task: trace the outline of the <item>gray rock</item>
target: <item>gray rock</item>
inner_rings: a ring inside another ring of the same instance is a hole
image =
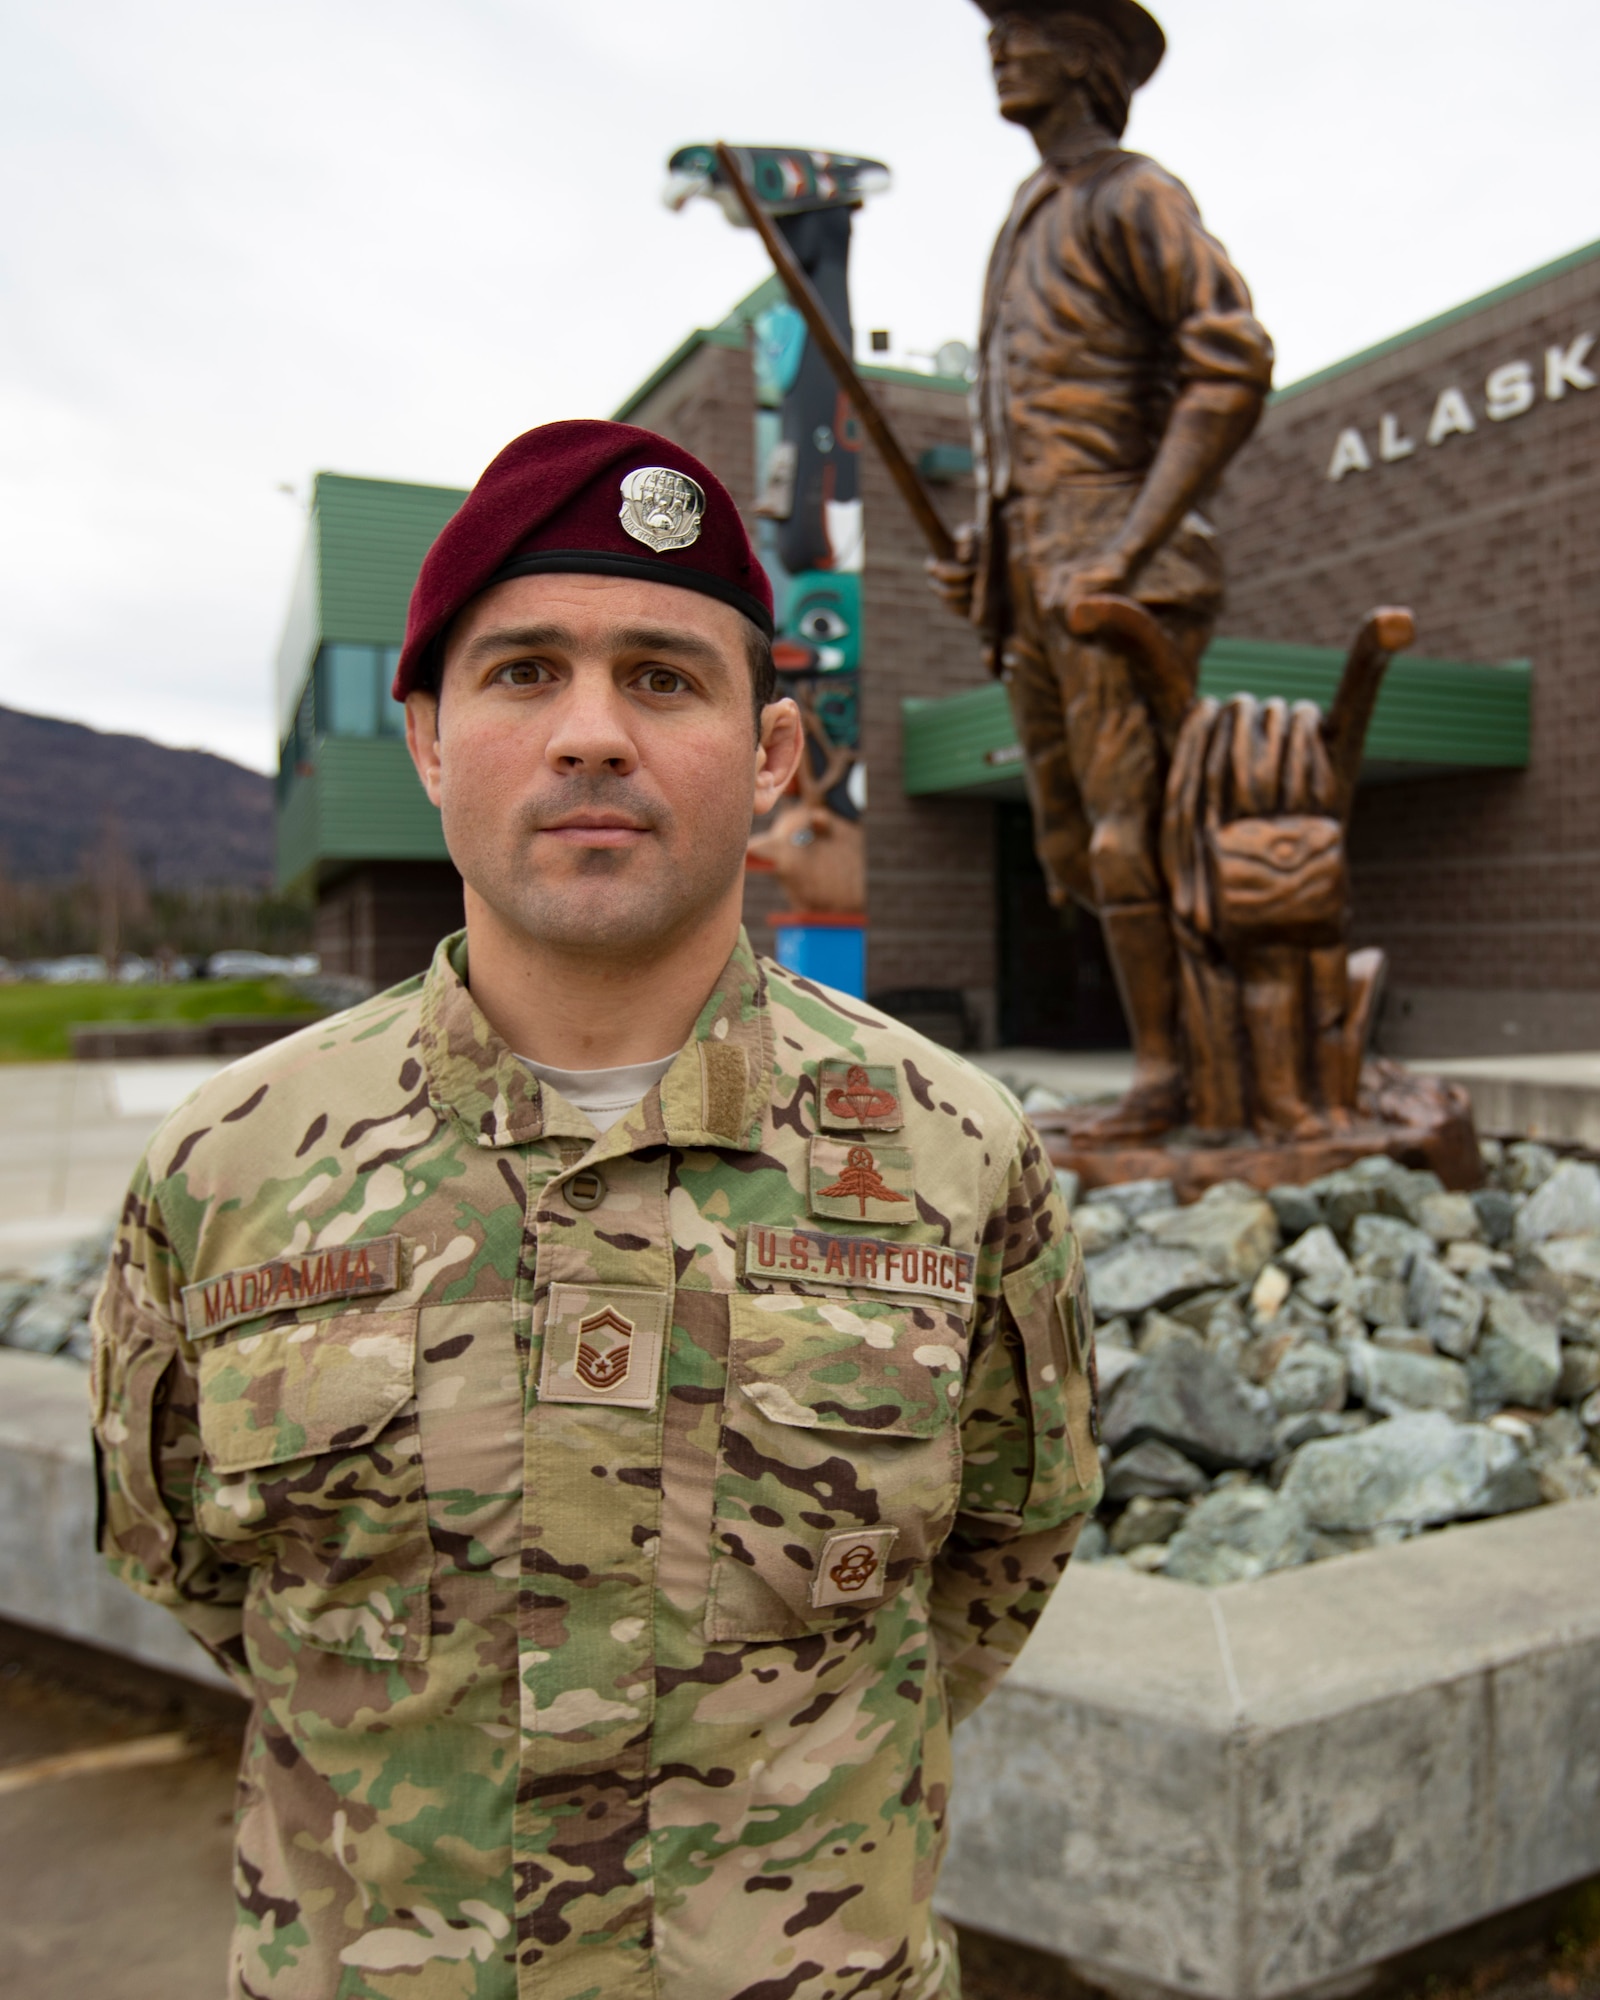
[[[15,1348],[46,1355],[58,1353],[66,1347],[71,1336],[87,1319],[87,1307],[74,1288],[48,1284],[17,1312],[8,1329],[7,1344]]]
[[[1542,1498],[1549,1504],[1600,1497],[1600,1468],[1587,1456],[1576,1453],[1545,1461],[1538,1466],[1537,1477]]]
[[[1579,1309],[1589,1313],[1600,1311],[1600,1234],[1591,1236],[1558,1238],[1537,1246],[1532,1253],[1534,1264],[1552,1289]]]
[[[1144,1361],[1137,1374],[1130,1376],[1105,1414],[1104,1431],[1107,1444],[1117,1456],[1150,1439],[1168,1444],[1208,1472],[1266,1464],[1273,1455],[1272,1423],[1276,1413],[1268,1395],[1244,1381],[1220,1357],[1205,1349],[1192,1349],[1174,1344],[1162,1348]]]
[[[1472,1389],[1479,1408],[1486,1411],[1509,1405],[1524,1409],[1546,1409],[1554,1402],[1562,1370],[1561,1346],[1554,1311],[1546,1301],[1524,1294],[1505,1293],[1486,1300],[1485,1326],[1469,1364]]]
[[[1150,1440],[1136,1446],[1112,1462],[1106,1478],[1106,1497],[1112,1501],[1127,1501],[1137,1497],[1164,1498],[1185,1498],[1206,1491],[1209,1483],[1205,1473],[1172,1447],[1159,1441]]]
[[[1132,1349],[1134,1342],[1131,1326],[1125,1317],[1118,1316],[1107,1319],[1098,1319],[1093,1333],[1097,1350],[1114,1347]]]
[[[1537,1188],[1517,1215],[1514,1231],[1516,1244],[1527,1248],[1556,1238],[1580,1237],[1600,1234],[1600,1169],[1581,1162],[1565,1161]]]
[[[1143,1316],[1137,1339],[1138,1352],[1142,1355],[1148,1355],[1173,1342],[1197,1348],[1203,1345],[1202,1337],[1196,1330],[1184,1322],[1156,1310]]]
[[[1265,1197],[1273,1207],[1284,1241],[1293,1241],[1321,1224],[1323,1219],[1320,1203],[1311,1189],[1305,1187],[1285,1186],[1267,1190]]]
[[[1213,1314],[1222,1306],[1235,1302],[1238,1287],[1216,1287],[1193,1296],[1171,1307],[1169,1315],[1204,1335]]]
[[[1351,1266],[1331,1229],[1324,1224],[1317,1224],[1294,1241],[1280,1255],[1279,1261],[1298,1278],[1301,1294],[1317,1307],[1330,1308],[1338,1303],[1351,1276]]]
[[[1063,1200],[1069,1211],[1075,1208],[1079,1198],[1081,1182],[1078,1173],[1072,1169],[1056,1168],[1055,1179]]]
[[[1214,1194],[1191,1207],[1143,1216],[1140,1224],[1149,1238],[1165,1246],[1187,1248],[1206,1256],[1222,1280],[1231,1284],[1251,1281],[1277,1249],[1279,1235],[1277,1219],[1271,1205],[1257,1195],[1242,1199],[1217,1199]]]
[[[1209,1261],[1191,1250],[1159,1245],[1141,1237],[1122,1242],[1097,1257],[1085,1259],[1091,1301],[1097,1314],[1138,1314],[1172,1304],[1215,1285],[1215,1273]]]
[[[1083,1256],[1087,1259],[1101,1254],[1127,1235],[1130,1225],[1121,1210],[1110,1204],[1080,1206],[1073,1214],[1073,1228]]]
[[[1409,1326],[1380,1327],[1374,1330],[1370,1344],[1380,1348],[1430,1357],[1437,1352],[1432,1341],[1424,1334]]]
[[[1502,1188],[1486,1188],[1474,1192],[1470,1198],[1484,1238],[1493,1246],[1498,1247],[1512,1240],[1518,1207],[1515,1197]]]
[[[1465,1422],[1472,1413],[1472,1388],[1467,1371],[1460,1363],[1435,1355],[1426,1356],[1374,1345],[1359,1351],[1351,1369],[1353,1385],[1366,1407],[1390,1418],[1420,1410],[1438,1410],[1458,1422]]]
[[[1401,1278],[1360,1274],[1352,1277],[1346,1287],[1342,1303],[1358,1315],[1366,1325],[1377,1327],[1407,1324],[1407,1286]]]
[[[1130,1222],[1148,1214],[1175,1208],[1177,1204],[1176,1192],[1170,1180],[1153,1179],[1102,1186],[1092,1190],[1085,1199],[1085,1206],[1111,1205],[1118,1208]]]
[[[1080,1535],[1073,1554],[1073,1561],[1080,1563],[1096,1563],[1104,1560],[1109,1552],[1107,1530],[1098,1520],[1087,1521]]]
[[[1139,1355],[1131,1349],[1117,1346],[1101,1348],[1096,1340],[1096,1367],[1102,1401],[1107,1400],[1122,1381],[1142,1364]]]
[[[1560,1376],[1557,1389],[1557,1400],[1564,1404],[1574,1405],[1583,1403],[1600,1388],[1600,1350],[1583,1343],[1563,1344]]]
[[[39,1282],[29,1279],[0,1279],[0,1344],[6,1343],[12,1323],[40,1290]]]
[[[1440,1351],[1459,1360],[1467,1357],[1477,1344],[1486,1306],[1486,1294],[1446,1269],[1436,1258],[1420,1255],[1413,1264],[1407,1291],[1407,1317]]]
[[[1280,1417],[1318,1411],[1334,1412],[1343,1408],[1349,1387],[1346,1360],[1333,1347],[1306,1341],[1290,1347],[1280,1358],[1266,1380],[1265,1387]]]
[[[1343,1240],[1348,1238],[1357,1217],[1363,1214],[1385,1214],[1416,1222],[1422,1202],[1428,1195],[1442,1191],[1442,1182],[1431,1172],[1408,1169],[1386,1156],[1373,1156],[1312,1183],[1311,1190],[1320,1203],[1324,1218]]]
[[[1463,1193],[1441,1192],[1425,1196],[1419,1205],[1418,1224],[1439,1246],[1478,1239],[1483,1232],[1471,1195]]]
[[[1293,1498],[1256,1485],[1240,1485],[1218,1490],[1197,1504],[1170,1543],[1165,1573],[1170,1578],[1209,1587],[1247,1580],[1306,1562],[1312,1550],[1306,1515]]]
[[[1351,1248],[1357,1271],[1363,1275],[1406,1279],[1417,1256],[1431,1256],[1435,1247],[1425,1232],[1406,1221],[1389,1215],[1370,1214],[1357,1217],[1351,1229]]]
[[[1560,1164],[1558,1156],[1548,1147],[1536,1142],[1522,1141],[1507,1147],[1499,1172],[1502,1187],[1515,1194],[1531,1194],[1554,1174]]]
[[[1368,1427],[1378,1420],[1367,1410],[1342,1410],[1338,1411],[1313,1411],[1283,1418],[1274,1428],[1275,1445],[1280,1456],[1294,1452],[1306,1443],[1319,1439],[1349,1435]]]
[[[1132,1499],[1126,1510],[1110,1530],[1109,1545],[1113,1554],[1127,1554],[1134,1548],[1168,1542],[1184,1522],[1188,1512],[1183,1500],[1175,1498],[1140,1496]]]
[[[1455,1520],[1495,1515],[1539,1504],[1538,1478],[1513,1439],[1479,1425],[1458,1425],[1438,1411],[1399,1416],[1352,1436],[1307,1443],[1292,1461],[1280,1492],[1299,1504],[1312,1527],[1326,1531],[1411,1530]]]

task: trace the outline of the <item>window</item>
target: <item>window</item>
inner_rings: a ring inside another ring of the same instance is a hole
[[[324,645],[316,663],[318,733],[342,737],[403,737],[405,729],[404,704],[393,701],[389,692],[401,648],[340,642]]]

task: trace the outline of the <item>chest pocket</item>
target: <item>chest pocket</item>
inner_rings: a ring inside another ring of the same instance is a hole
[[[288,1633],[325,1651],[374,1662],[421,1658],[428,1653],[432,1553],[414,1395],[418,1314],[414,1310],[352,1313],[214,1341],[200,1356],[200,1428],[205,1457],[196,1485],[196,1526],[223,1554],[256,1570],[252,1601]]]
[[[798,1637],[871,1612],[895,1596],[932,1557],[951,1527],[959,1493],[960,1459],[957,1407],[964,1383],[966,1331],[963,1319],[932,1302],[914,1306],[873,1297],[774,1294],[734,1294],[730,1300],[729,1379],[716,1482],[709,1639],[777,1640]]]

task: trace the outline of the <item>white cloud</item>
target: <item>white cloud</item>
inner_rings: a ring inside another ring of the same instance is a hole
[[[666,154],[689,139],[723,136],[828,145],[888,159],[897,189],[862,218],[854,276],[859,324],[889,327],[901,352],[972,334],[984,257],[1030,149],[992,110],[979,12],[965,0],[700,0],[692,10],[649,0],[229,0],[10,0],[0,33],[0,590],[0,701],[272,762],[270,669],[303,523],[278,482],[304,486],[318,467],[464,484],[517,429],[559,416],[608,412],[694,325],[712,322],[765,273],[757,243],[703,203],[674,218],[657,199]],[[1578,0],[1530,0],[1511,18],[1487,0],[1163,1],[1170,60],[1138,102],[1130,138],[1185,178],[1251,281],[1289,380],[1599,234],[1589,185],[1588,98],[1600,27]]]

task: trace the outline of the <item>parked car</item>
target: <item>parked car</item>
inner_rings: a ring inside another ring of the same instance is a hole
[[[315,954],[280,956],[248,950],[230,950],[213,954],[205,963],[205,976],[212,979],[254,979],[275,976],[303,977],[316,974],[321,962]]]

